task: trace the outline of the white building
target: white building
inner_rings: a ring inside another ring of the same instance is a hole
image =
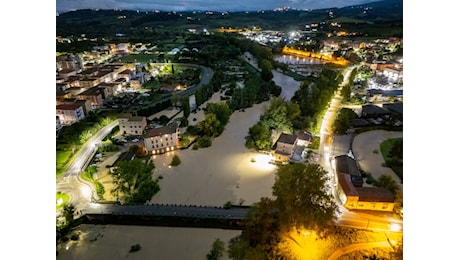
[[[166,126],[158,128],[150,129],[147,133],[144,139],[145,147],[148,154],[159,154],[163,153],[177,149],[179,144],[180,132],[178,127],[169,125],[170,126]]]
[[[61,121],[59,116],[56,115],[56,131],[59,131],[62,127]]]
[[[56,114],[60,119],[61,124],[64,125],[70,125],[74,123],[78,122],[84,119],[85,117],[84,113],[83,108],[80,104],[62,104],[56,106]]]
[[[126,115],[121,115],[118,119],[120,131],[123,135],[142,135],[145,128],[146,128],[147,124],[146,117],[136,116],[131,116],[131,114],[124,114]]]

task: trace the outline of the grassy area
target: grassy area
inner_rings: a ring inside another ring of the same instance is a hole
[[[154,61],[158,56],[154,54],[131,54],[126,56],[125,56],[120,59],[120,62],[127,62],[125,63],[132,62],[144,62],[142,63],[150,62]]]
[[[64,205],[67,204],[70,199],[70,196],[67,194],[59,192],[57,192],[56,195],[56,210],[62,209]]]
[[[56,164],[57,168],[62,168],[67,163],[70,158],[72,154],[71,151],[63,151],[60,150],[56,151]]]
[[[57,178],[61,176],[64,172],[69,164],[72,160],[73,155],[71,151],[63,150],[56,150],[56,176]]]
[[[402,145],[402,138],[393,138],[395,139],[390,139],[383,141],[380,145],[380,149],[385,161],[385,164],[393,170],[398,176],[401,180],[402,182],[403,176],[403,169],[402,156],[399,158],[394,159],[396,158],[390,156],[390,153],[395,145],[397,145],[400,141]],[[402,149],[401,147],[401,151],[402,153]]]
[[[93,178],[93,174],[97,172],[97,168],[95,166],[91,166],[86,169],[86,170],[82,172],[81,177],[85,180],[92,183],[96,186],[96,191],[98,195],[100,200],[104,200],[103,196],[105,192],[104,186],[96,180]]]

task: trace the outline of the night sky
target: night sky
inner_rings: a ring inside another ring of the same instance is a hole
[[[317,9],[348,6],[365,3],[375,2],[377,0],[168,0],[164,1],[150,0],[63,0],[56,0],[56,11],[63,12],[80,9],[111,9],[134,10],[139,10],[146,11],[150,10],[173,11],[188,11],[192,10],[203,11],[209,10],[216,11],[246,11],[269,10],[279,7],[284,7],[288,6],[293,8],[308,9]]]

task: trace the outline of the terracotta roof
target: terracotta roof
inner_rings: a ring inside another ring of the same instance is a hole
[[[149,129],[146,135],[146,139],[147,138],[153,137],[160,136],[167,134],[172,134],[176,132],[176,129],[172,127],[168,126],[164,126],[164,127],[155,128],[151,129]]]
[[[59,104],[61,105],[56,105],[56,109],[59,110],[75,110],[82,106],[79,104]]]

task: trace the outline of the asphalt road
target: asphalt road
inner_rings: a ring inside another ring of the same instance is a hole
[[[98,198],[92,185],[83,181],[79,178],[80,173],[85,169],[96,152],[97,150],[97,144],[99,144],[105,136],[109,134],[114,127],[118,125],[118,120],[115,120],[100,130],[87,141],[77,153],[73,161],[65,173],[58,178],[56,182],[56,191],[60,191],[69,195],[71,200],[68,202],[75,206],[76,210],[81,210],[89,202],[94,198]]]

